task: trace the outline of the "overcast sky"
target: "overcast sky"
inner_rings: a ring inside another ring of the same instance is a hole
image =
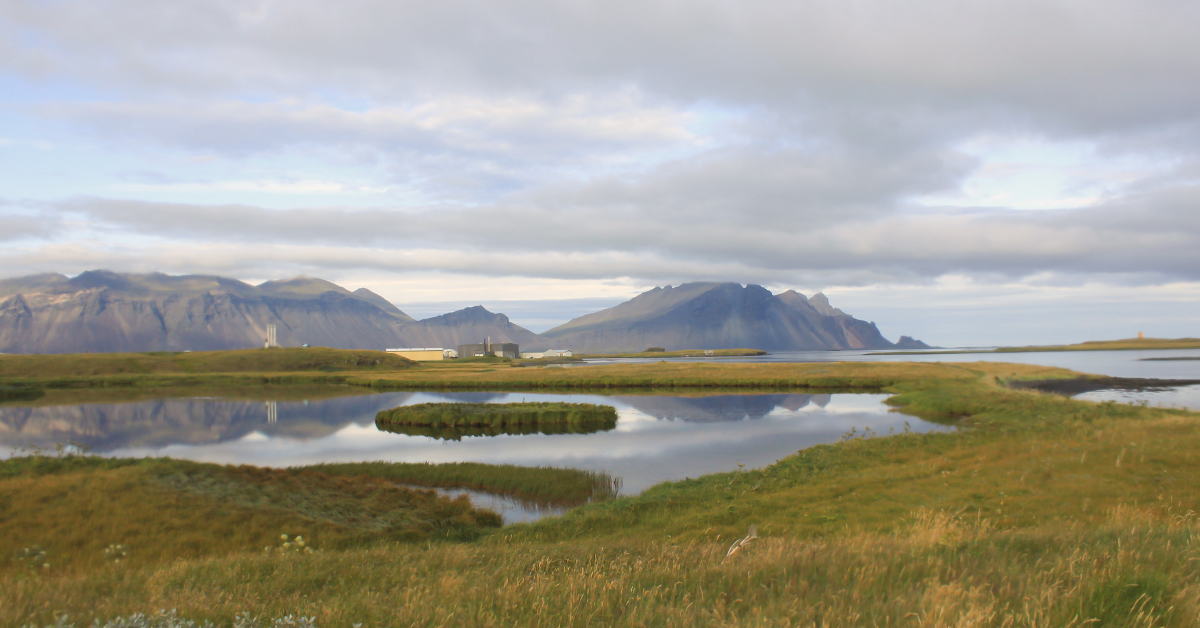
[[[0,0],[0,276],[89,270],[218,274],[255,282],[304,274],[375,291],[415,314],[432,315],[451,305],[483,303],[539,330],[659,285],[714,279],[828,294],[836,306],[877,324],[890,339],[906,333],[940,345],[1026,344],[1149,335],[1200,336],[1200,3],[1171,0],[831,0],[825,1],[417,0]]]

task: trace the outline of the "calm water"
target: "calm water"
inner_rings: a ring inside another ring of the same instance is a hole
[[[1087,373],[1121,377],[1176,379],[1200,379],[1200,349],[1152,351],[1114,351],[939,354],[934,351],[902,355],[870,355],[876,350],[818,351],[779,352],[764,356],[698,358],[672,358],[667,361],[746,362],[762,363],[777,362],[894,361],[933,362],[971,362],[982,361],[1005,362],[1060,367]],[[661,359],[647,358],[588,360],[588,364],[657,362]],[[1189,360],[1162,360],[1158,358],[1196,358]],[[992,348],[982,348],[983,352]]]
[[[891,361],[937,362],[971,362],[982,361],[1005,362],[1059,367],[1081,372],[1115,377],[1200,380],[1200,349],[1182,350],[1000,353],[938,354],[933,352],[904,355],[870,355],[876,351],[816,351],[780,352],[765,356],[717,358],[676,358],[669,361],[701,361],[766,363],[775,362]],[[1191,386],[1154,391],[1135,391],[1107,390],[1090,392],[1077,398],[1097,401],[1145,401],[1154,406],[1200,409],[1200,387]],[[639,358],[615,360],[589,360],[589,364],[624,362],[655,362],[660,360]],[[1194,358],[1185,360],[1165,360],[1161,358]]]
[[[112,456],[167,456],[200,461],[282,467],[334,461],[475,462],[560,466],[603,471],[622,479],[623,493],[637,493],[658,482],[738,469],[763,467],[810,445],[833,442],[853,428],[881,433],[904,430],[906,421],[914,432],[945,428],[888,410],[882,394],[772,394],[699,396],[641,395],[616,396],[510,393],[383,393],[303,402],[238,401],[216,398],[165,399],[145,402],[34,407],[0,406],[0,446],[30,443],[44,446],[71,441],[88,444],[94,453]],[[465,437],[459,442],[378,431],[373,423],[376,412],[387,408],[425,402],[463,401],[505,403],[525,400],[585,402],[615,406],[619,417],[615,430],[591,434]]]

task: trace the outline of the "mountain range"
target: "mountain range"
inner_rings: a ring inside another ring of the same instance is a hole
[[[322,279],[303,277],[252,285],[237,280],[215,276],[117,273],[96,269],[71,278],[56,273],[0,280],[0,353],[51,353],[219,350],[262,346],[270,324],[276,325],[279,346],[315,345],[351,349],[381,349],[391,347],[455,347],[490,337],[493,342],[516,342],[525,350],[565,348],[581,353],[637,351],[654,345],[672,349],[756,348],[771,351],[789,350],[923,348],[925,344],[903,336],[899,345],[884,338],[873,322],[861,321],[836,308],[820,292],[810,298],[791,290],[775,295],[760,286],[729,283],[696,283],[656,288],[612,308],[579,317],[539,335],[511,322],[506,316],[476,306],[417,321],[387,300],[365,288],[352,291]]]

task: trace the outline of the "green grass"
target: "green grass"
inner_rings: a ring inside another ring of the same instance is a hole
[[[379,430],[451,440],[460,440],[464,436],[495,436],[503,434],[549,434],[588,433],[614,429],[617,422],[617,412],[612,406],[592,404],[555,402],[522,402],[502,404],[474,403],[427,403],[399,407],[378,412],[375,421]]]
[[[884,381],[902,411],[963,427],[953,432],[863,437],[860,432],[837,444],[811,447],[761,470],[717,474],[658,485],[637,496],[594,502],[537,523],[506,526],[474,540],[424,545],[377,538],[308,556],[282,557],[258,551],[215,551],[116,567],[105,565],[34,575],[14,569],[0,577],[0,626],[51,620],[57,610],[81,621],[176,607],[182,616],[228,622],[235,613],[316,615],[319,626],[365,625],[562,626],[1200,626],[1200,476],[1200,414],[1110,403],[1101,404],[1006,388],[1003,381],[1065,372],[1021,365],[978,363],[949,365],[783,367],[775,373],[737,368],[712,371],[715,379],[808,382],[827,377]],[[157,535],[173,511],[161,499],[124,513],[144,523],[121,536],[100,530],[81,510],[55,506],[57,497],[6,489],[4,532],[46,546],[60,534],[102,538],[95,547],[122,541],[137,551],[140,534]],[[67,468],[36,477],[73,479],[60,498],[88,501],[87,478],[109,478],[94,471]],[[197,538],[210,538],[229,529],[217,515],[189,519]],[[221,479],[201,489],[248,502],[248,498]],[[761,537],[726,558],[728,547],[752,525]],[[248,536],[261,524],[277,537],[279,524],[248,520],[233,531]],[[141,462],[109,461],[105,474],[131,473]],[[657,381],[682,379],[682,372],[668,365]],[[619,377],[655,379],[653,372],[622,370]],[[315,472],[325,482],[350,478]],[[31,477],[0,478],[2,487]]]
[[[737,349],[696,350],[648,351],[608,354],[584,354],[578,357],[585,358],[655,358],[678,357],[708,357],[753,356],[768,355],[767,351],[756,349],[737,348]],[[711,355],[706,351],[712,351]]]
[[[1022,352],[1065,351],[1135,350],[1200,349],[1200,339],[1192,338],[1170,339],[1146,338],[1131,338],[1126,339],[1107,341],[1091,341],[1068,345],[1013,347],[1005,347],[997,349],[997,353]]]
[[[405,484],[442,488],[462,488],[509,496],[533,506],[576,506],[615,498],[620,486],[620,481],[604,473],[564,468],[544,467],[530,467],[462,462],[441,464],[368,462],[364,463],[331,463],[295,468],[294,472],[316,472],[332,476],[367,476],[386,479]]]
[[[126,565],[131,568],[184,559],[258,551],[277,544],[280,534],[303,534],[317,549],[334,550],[391,541],[469,540],[501,522],[497,514],[473,508],[466,499],[450,499],[431,492],[396,487],[393,481],[363,475],[351,477],[302,470],[278,470],[244,466],[225,466],[166,459],[115,459],[74,456],[62,457],[30,456],[0,461],[0,555],[9,557],[22,548],[37,545],[47,549],[53,577],[92,572],[104,567],[103,549],[111,543],[123,543],[133,548]],[[0,581],[26,575],[15,561],[0,561]]]
[[[516,402],[503,404],[481,403],[426,403],[403,406],[379,412],[376,417],[376,424],[417,425],[440,427],[500,427],[507,426],[572,424],[603,424],[610,428],[616,425],[617,414],[613,406],[582,403],[550,402]]]
[[[1081,343],[1066,345],[1025,346],[1017,347],[1004,347],[988,350],[949,350],[927,351],[891,351],[870,353],[867,355],[930,355],[953,354],[1042,352],[1129,350],[1152,350],[1193,349],[1200,348],[1200,339],[1191,338],[1173,339],[1141,338],[1133,338],[1109,341],[1089,341]]]
[[[513,368],[431,362],[419,368],[400,372],[384,372],[348,377],[345,383],[383,390],[623,390],[728,390],[877,391],[900,382],[928,379],[973,379],[972,371],[961,365],[927,363],[835,363],[739,364],[669,362],[601,365],[556,369]],[[1024,372],[1047,375],[1065,370],[1042,367],[1028,367]]]
[[[0,402],[26,402],[38,399],[45,395],[45,391],[39,388],[10,386],[0,386]]]
[[[321,347],[305,348],[279,348],[200,352],[178,352],[15,355],[0,355],[0,380],[20,380],[126,376],[251,373],[274,373],[400,370],[417,367],[416,363],[399,356],[381,351],[344,350]]]

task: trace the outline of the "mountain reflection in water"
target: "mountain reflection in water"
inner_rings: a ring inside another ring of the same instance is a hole
[[[660,419],[700,422],[723,421],[740,421],[746,419],[760,419],[779,408],[794,412],[813,404],[821,408],[827,407],[831,399],[831,394],[762,394],[758,395],[732,394],[699,397],[641,396],[614,396],[613,398],[628,404],[644,414]]]
[[[119,456],[167,456],[201,461],[281,467],[320,463],[378,460],[404,462],[472,462],[567,467],[602,471],[623,479],[623,493],[636,493],[657,482],[724,471],[765,466],[800,449],[837,440],[850,429],[871,427],[878,435],[910,428],[918,432],[947,429],[888,410],[885,394],[800,394],[624,395],[611,396],[578,394],[405,392],[357,395],[306,401],[244,401],[215,398],[183,398],[119,403],[28,406],[0,405],[0,445],[32,444],[45,447],[70,441],[87,445],[97,454]],[[591,403],[615,406],[619,417],[615,430],[586,434],[465,436],[458,442],[378,431],[373,420],[379,411],[397,406],[429,402],[517,402],[525,400]]]

